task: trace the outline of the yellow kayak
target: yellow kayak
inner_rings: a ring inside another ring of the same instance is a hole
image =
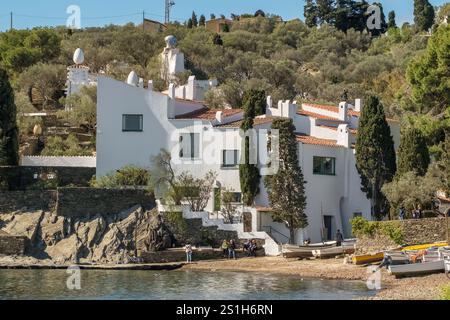
[[[410,246],[402,248],[402,251],[411,251],[424,250],[429,249],[433,247],[444,247],[448,246],[448,243],[446,242],[440,242],[436,243]]]
[[[382,252],[380,252],[375,254],[369,255],[361,255],[353,256],[352,260],[354,265],[360,265],[377,262],[382,261],[384,258],[384,253]]]

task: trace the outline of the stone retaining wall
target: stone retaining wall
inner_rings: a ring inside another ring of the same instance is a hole
[[[428,219],[396,221],[395,222],[403,232],[403,241],[402,245],[411,245],[424,244],[443,241],[447,240],[446,225],[446,218],[432,218]],[[363,253],[388,250],[394,248],[399,247],[399,244],[395,243],[388,235],[384,234],[380,231],[377,231],[374,235],[370,236],[366,235],[362,235],[358,236],[357,246],[358,252]],[[393,223],[391,222],[380,222],[382,224]]]
[[[0,234],[0,255],[24,255],[29,241],[30,240],[26,237],[18,237]]]
[[[54,189],[57,187],[63,187],[71,185],[79,187],[87,187],[90,181],[96,172],[96,168],[72,167],[39,167],[18,166],[14,167],[0,167],[0,181],[0,188],[6,188],[11,191],[42,189]]]
[[[20,191],[4,192],[0,192],[0,212],[30,211],[31,210],[41,210],[50,211],[54,209],[56,205],[57,193],[56,191]]]
[[[74,188],[58,188],[57,197],[57,205],[56,209],[57,215],[67,217],[88,217],[93,215],[119,213],[134,206],[139,205],[146,209],[151,209],[155,206],[154,197],[145,190],[119,189]]]

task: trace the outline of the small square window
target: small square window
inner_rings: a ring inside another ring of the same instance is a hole
[[[122,124],[122,131],[125,132],[142,132],[143,130],[143,115],[123,115]]]
[[[191,160],[200,158],[200,134],[196,133],[184,133],[180,135],[179,140],[180,146],[179,157],[182,159],[191,159]]]
[[[314,157],[313,160],[313,173],[316,175],[336,175],[335,166],[336,159],[331,157]]]
[[[237,150],[223,150],[222,153],[222,167],[225,168],[234,168],[238,166],[239,158],[239,151]]]

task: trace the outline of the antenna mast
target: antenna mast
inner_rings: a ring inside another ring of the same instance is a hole
[[[165,0],[165,24],[168,24],[170,21],[170,13],[171,7],[175,5],[175,2],[171,0]]]

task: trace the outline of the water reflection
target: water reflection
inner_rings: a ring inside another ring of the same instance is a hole
[[[237,300],[315,299],[336,299],[341,300],[352,299],[357,297],[371,295],[363,283],[358,282],[338,281],[304,280],[296,276],[272,275],[257,273],[227,272],[169,271],[107,271],[103,270],[95,271],[81,271],[81,290],[69,290],[66,286],[68,275],[64,270],[0,270],[0,299],[82,299],[165,300],[175,300],[179,299],[196,300],[214,300],[218,299]]]

